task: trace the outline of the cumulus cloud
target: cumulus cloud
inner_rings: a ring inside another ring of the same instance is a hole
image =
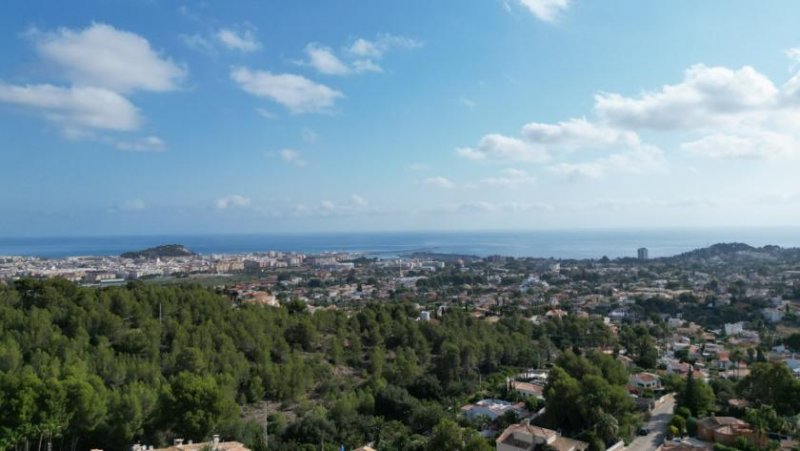
[[[375,39],[371,40],[363,38],[358,38],[349,46],[349,53],[357,57],[377,59],[381,59],[389,51],[393,49],[413,49],[421,47],[425,44],[421,41],[413,38],[388,34],[379,34]]]
[[[600,118],[613,125],[629,128],[640,128],[661,130],[684,129],[693,129],[712,126],[733,125],[741,121],[748,114],[763,112],[777,106],[779,91],[770,79],[748,65],[736,70],[723,67],[710,67],[700,64],[687,68],[682,83],[667,85],[654,92],[648,92],[637,97],[628,97],[614,93],[600,93],[595,98],[595,110]]]
[[[441,176],[436,176],[434,177],[427,178],[422,181],[423,184],[430,186],[446,189],[451,189],[455,187],[455,183],[445,177]]]
[[[545,22],[552,22],[556,21],[561,13],[567,10],[571,0],[519,0],[522,5],[529,10],[529,12],[539,19]]]
[[[800,149],[800,143],[794,136],[770,131],[757,131],[748,133],[746,132],[734,134],[716,133],[705,136],[697,140],[681,144],[681,149],[697,154],[713,158],[730,159],[769,159],[791,157],[797,156]]]
[[[309,64],[320,72],[326,74],[339,75],[346,74],[351,72],[351,68],[336,56],[330,48],[313,43],[307,45],[306,52],[309,58]]]
[[[236,67],[231,70],[230,76],[239,86],[244,91],[255,96],[269,99],[284,106],[293,114],[320,112],[328,111],[333,107],[336,100],[345,97],[342,93],[324,85],[316,83],[302,76],[293,74],[274,74],[268,71],[251,70],[245,67]]]
[[[553,146],[563,146],[570,149],[592,147],[601,147],[618,144],[629,145],[635,145],[639,143],[639,136],[634,132],[613,128],[607,125],[589,122],[584,118],[572,119],[554,124],[532,122],[523,126],[522,135],[530,142]]]
[[[160,92],[176,90],[188,71],[184,67],[161,55],[151,48],[148,40],[134,33],[119,30],[109,25],[96,23],[84,29],[76,30],[62,28],[52,32],[40,32],[36,30],[29,33],[34,41],[37,50],[43,59],[60,67],[66,77],[76,85],[98,87],[122,93],[135,90]]]
[[[60,126],[65,133],[71,136],[79,136],[85,133],[87,129],[124,131],[137,130],[141,121],[138,109],[123,96],[107,89],[94,87],[73,87],[67,88],[50,85],[27,85],[23,86],[0,84],[0,102],[11,104],[38,112],[48,120]]]
[[[616,153],[590,161],[574,163],[560,163],[549,167],[550,171],[561,176],[596,179],[615,174],[643,174],[653,172],[663,172],[666,168],[666,160],[661,150],[654,146],[642,145],[625,152]]]
[[[52,31],[29,30],[25,35],[33,44],[39,56],[49,68],[55,68],[51,76],[69,81],[68,87],[48,83],[17,85],[0,82],[0,103],[10,104],[35,113],[57,126],[66,138],[73,139],[88,139],[111,145],[122,150],[163,150],[167,148],[159,138],[151,136],[132,140],[119,138],[102,132],[126,132],[138,130],[143,122],[139,109],[126,97],[136,91],[164,92],[178,89],[187,72],[185,67],[162,55],[151,47],[148,40],[136,34],[101,23],[95,23],[83,29],[62,28]]]
[[[307,44],[306,51],[308,58],[307,64],[321,73],[329,75],[345,75],[353,72],[353,69],[335,55],[330,48],[315,43]]]
[[[457,154],[465,158],[472,160],[492,160],[509,161],[532,162],[541,162],[546,161],[550,158],[547,152],[543,147],[535,145],[519,139],[498,134],[491,134],[483,136],[476,147],[457,148]]]
[[[409,38],[390,35],[380,35],[373,41],[361,38],[356,39],[343,54],[344,58],[338,56],[334,50],[318,43],[309,43],[305,49],[307,60],[298,62],[298,64],[305,65],[312,67],[322,74],[331,75],[346,75],[367,72],[382,72],[383,69],[378,62],[390,49],[397,48],[409,49],[422,46],[422,42]]]
[[[222,197],[216,200],[215,207],[222,210],[227,209],[240,208],[244,208],[249,207],[251,203],[250,199],[241,195],[235,194]]]
[[[633,96],[616,93],[600,92],[594,98],[593,119],[575,118],[555,123],[532,122],[523,126],[519,138],[496,134],[486,134],[477,146],[457,149],[459,156],[475,160],[549,162],[548,172],[569,177],[601,178],[613,174],[642,174],[667,170],[667,160],[663,151],[651,143],[642,142],[639,132],[646,132],[650,140],[664,135],[679,143],[677,147],[693,155],[721,159],[783,159],[800,157],[800,131],[796,128],[800,120],[800,72],[781,85],[750,66],[733,69],[725,67],[696,64],[685,70],[681,81]],[[790,58],[800,58],[800,49],[786,51]],[[597,157],[599,150],[606,154]]]
[[[295,166],[302,167],[306,165],[306,162],[298,151],[286,148],[279,151],[278,153],[281,159],[285,162],[291,164]]]
[[[526,171],[513,168],[509,168],[504,170],[501,175],[481,179],[481,183],[491,186],[506,187],[513,187],[535,183],[536,179],[534,176],[529,175]]]
[[[262,46],[251,29],[247,29],[238,31],[228,28],[220,28],[215,35],[215,36],[219,43],[228,49],[246,53],[253,52],[259,50]]]

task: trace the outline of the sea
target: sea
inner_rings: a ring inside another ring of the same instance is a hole
[[[432,232],[395,232],[280,234],[157,235],[0,238],[0,256],[33,256],[49,258],[60,258],[70,256],[110,256],[164,244],[181,244],[199,254],[237,254],[263,252],[271,250],[312,254],[330,252],[348,252],[383,258],[392,258],[416,252],[424,252],[469,255],[483,257],[491,255],[569,259],[585,259],[635,257],[639,247],[648,248],[650,258],[669,256],[723,242],[743,242],[753,246],[776,245],[783,247],[800,247],[800,228],[787,228],[606,229],[508,231]]]

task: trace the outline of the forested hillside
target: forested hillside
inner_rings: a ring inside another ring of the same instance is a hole
[[[519,317],[505,318],[496,323],[479,320],[458,309],[448,310],[441,321],[421,322],[413,305],[402,303],[369,304],[354,310],[319,310],[311,315],[304,304],[293,301],[279,308],[239,305],[215,291],[196,286],[163,286],[132,283],[127,286],[98,289],[84,288],[62,280],[22,280],[0,288],[0,449],[36,449],[51,439],[54,449],[124,449],[136,442],[157,445],[169,443],[174,436],[202,441],[215,432],[261,449],[265,406],[269,416],[269,449],[337,449],[341,443],[350,448],[375,440],[380,449],[423,449],[454,436],[474,449],[492,449],[474,430],[452,423],[459,404],[472,396],[487,395],[503,384],[503,371],[546,363],[561,349],[614,342],[610,331],[597,320],[573,317],[536,326]]]

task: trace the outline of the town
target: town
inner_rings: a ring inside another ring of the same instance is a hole
[[[118,257],[76,257],[60,259],[0,257],[0,276],[8,285],[20,280],[57,278],[73,280],[92,289],[137,283],[205,285],[229,299],[234,306],[262,309],[302,308],[311,315],[340,311],[350,318],[372,305],[412,305],[415,321],[437,327],[453,318],[494,327],[513,320],[526,321],[535,332],[537,346],[526,351],[527,355],[492,364],[464,356],[465,350],[455,347],[455,373],[433,366],[445,385],[467,377],[471,382],[453,400],[468,400],[457,409],[459,424],[426,426],[433,442],[440,427],[472,429],[480,440],[492,440],[500,451],[543,449],[576,450],[591,449],[680,450],[794,448],[798,425],[794,416],[800,412],[793,387],[800,386],[800,284],[800,251],[775,247],[754,248],[743,244],[720,244],[668,258],[649,259],[647,249],[639,249],[636,258],[581,260],[468,256],[424,253],[388,258],[343,253],[305,254],[270,251],[240,255],[196,255],[177,245],[179,256],[163,256],[150,250]],[[625,415],[609,412],[609,407],[595,406],[597,412],[581,414],[555,410],[559,403],[580,402],[581,395],[566,393],[568,384],[586,384],[592,368],[601,368],[607,389],[618,388]],[[274,415],[297,416],[296,407],[275,407]],[[597,429],[597,421],[611,422],[607,430],[586,433],[586,426]],[[374,439],[362,449],[394,449]],[[616,364],[623,375],[605,374]],[[436,361],[446,359],[446,349],[440,349]],[[177,449],[193,449],[181,439]],[[387,359],[397,365],[398,354]],[[320,345],[306,343],[308,351]],[[375,396],[390,396],[379,390]]]

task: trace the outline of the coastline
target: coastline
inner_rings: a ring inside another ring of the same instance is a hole
[[[273,250],[287,252],[312,253],[341,252],[358,253],[374,257],[389,258],[418,252],[444,254],[473,255],[479,257],[494,255],[517,257],[572,259],[589,259],[634,257],[638,247],[648,247],[651,257],[668,257],[721,242],[743,242],[753,246],[776,245],[783,247],[800,247],[800,228],[609,229],[543,230],[522,231],[384,232],[281,234],[195,235],[169,235],[0,238],[0,256],[17,256],[51,258],[63,258],[73,256],[116,256],[128,251],[143,249],[166,243],[179,243],[202,255],[221,254],[243,254]]]

